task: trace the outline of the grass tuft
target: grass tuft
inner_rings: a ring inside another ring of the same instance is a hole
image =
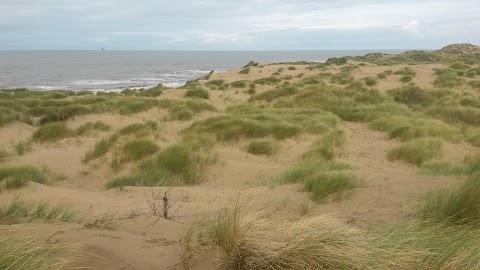
[[[197,260],[205,256],[211,258],[216,267],[222,269],[364,269],[373,268],[370,259],[371,252],[369,243],[364,235],[359,231],[345,226],[325,217],[317,217],[292,223],[279,223],[251,212],[246,211],[243,207],[237,205],[232,208],[225,208],[209,216],[194,221],[184,229],[182,240],[184,247],[184,262],[187,268],[194,265]]]
[[[103,139],[99,141],[95,144],[93,149],[87,152],[82,160],[83,163],[86,163],[91,160],[95,159],[104,155],[108,152],[113,145],[115,141],[111,138],[107,139]]]
[[[17,143],[13,143],[13,147],[18,155],[23,155],[31,151],[32,149],[32,141],[30,140],[26,140],[28,141],[21,141]]]
[[[196,100],[180,101],[164,99],[160,101],[159,106],[166,109],[170,112],[170,120],[175,120],[184,121],[189,120],[193,118],[194,114],[204,111],[216,111],[215,107],[207,103],[200,100]]]
[[[0,206],[0,224],[4,224],[8,225],[31,222],[46,222],[50,223],[55,222],[71,222],[79,220],[78,218],[78,214],[72,210],[70,206],[63,203],[52,206],[48,203],[44,201],[36,201],[28,202],[17,197],[4,205]]]
[[[446,190],[436,191],[429,194],[423,207],[420,212],[423,217],[443,221],[448,221],[457,224],[477,225],[480,224],[480,176],[476,174],[452,189]]]
[[[423,163],[441,155],[443,146],[442,140],[437,138],[423,138],[421,139],[414,139],[409,142],[403,144],[391,150],[388,155],[388,159],[393,160],[402,160],[408,163],[418,165],[422,165]]]
[[[97,122],[89,122],[84,124],[77,128],[76,132],[76,135],[84,135],[89,133],[93,131],[108,131],[110,130],[110,126],[100,121],[95,121]]]
[[[247,148],[247,152],[256,155],[265,155],[269,156],[273,155],[278,152],[278,151],[280,147],[278,143],[274,141],[270,140],[254,140],[249,143]]]
[[[40,170],[34,167],[28,166],[23,167],[18,167],[0,168],[0,187],[4,187],[6,189],[15,189],[20,188],[26,185],[28,181],[31,181],[43,184],[47,183],[47,178],[44,173]]]
[[[203,152],[196,151],[194,146],[186,142],[173,145],[161,151],[155,159],[146,161],[142,163],[128,176],[113,179],[106,184],[104,188],[108,189],[125,186],[165,186],[188,185],[199,183],[203,178],[204,173],[207,166],[216,162],[217,158],[203,148]]]
[[[196,98],[209,99],[209,93],[207,90],[200,88],[191,88],[190,90],[189,88],[185,94],[186,97],[192,97]]]
[[[159,146],[154,142],[150,140],[146,139],[137,139],[126,142],[122,148],[123,154],[122,161],[135,161],[149,156],[154,154],[159,151]]]
[[[42,126],[36,131],[34,133],[32,137],[33,141],[44,142],[53,142],[66,138],[73,136],[74,133],[73,130],[69,129],[65,123],[61,122],[56,122],[52,123],[49,123]]]

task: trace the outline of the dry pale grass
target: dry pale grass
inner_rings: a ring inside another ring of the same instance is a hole
[[[356,229],[344,226],[327,217],[323,216],[307,219],[294,223],[287,223],[279,224],[270,219],[263,217],[259,213],[247,212],[243,207],[236,205],[235,207],[223,209],[214,215],[202,219],[193,223],[185,229],[183,238],[184,248],[184,261],[187,268],[193,265],[199,259],[206,256],[215,264],[218,269],[370,269],[372,265],[372,251],[366,236]]]
[[[81,255],[79,251],[79,246],[75,244],[51,243],[47,242],[39,237],[22,232],[22,228],[19,226],[6,230],[2,230],[0,236],[0,269],[17,270],[38,270],[67,269],[69,264],[89,259],[87,255]]]
[[[480,237],[479,230],[468,226],[450,226],[445,222],[408,221],[380,231],[366,232],[349,227],[326,216],[319,216],[294,222],[278,222],[259,213],[248,211],[237,203],[233,208],[224,208],[212,215],[197,220],[186,227],[182,240],[184,248],[184,264],[188,269],[200,262],[210,261],[215,269],[312,269],[480,269]]]

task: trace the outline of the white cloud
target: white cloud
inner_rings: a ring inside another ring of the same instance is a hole
[[[116,37],[124,40],[129,37],[155,39],[160,41],[154,44],[166,44],[202,42],[209,45],[226,46],[230,44],[241,45],[250,45],[272,34],[278,39],[269,41],[276,46],[290,42],[288,33],[307,31],[314,33],[323,33],[327,31],[338,31],[338,33],[350,33],[350,43],[357,42],[363,33],[374,31],[385,33],[389,31],[394,35],[404,35],[411,39],[412,47],[418,42],[423,40],[438,44],[454,39],[480,43],[480,7],[477,0],[405,0],[393,1],[371,0],[318,1],[308,0],[246,0],[242,1],[206,0],[179,0],[175,1],[157,0],[68,0],[0,0],[0,7],[2,14],[0,21],[0,46],[6,35],[15,32],[24,33],[27,37],[39,33],[63,40],[64,36],[56,36],[51,33],[77,33],[82,36],[90,36],[92,40],[98,37],[109,37],[112,42]],[[27,43],[24,39],[18,38],[18,43]],[[382,44],[371,44],[377,49]],[[276,35],[283,31],[285,35]]]

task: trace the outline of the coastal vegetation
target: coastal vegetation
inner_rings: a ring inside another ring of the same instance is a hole
[[[183,263],[186,269],[206,268],[211,269],[478,269],[480,264],[480,142],[479,50],[465,45],[426,52],[412,51],[394,55],[376,53],[363,56],[330,58],[325,63],[303,62],[260,64],[252,61],[241,69],[223,73],[215,72],[174,89],[158,86],[148,89],[126,89],[120,92],[29,91],[25,89],[0,90],[0,191],[3,199],[0,203],[0,230],[18,224],[32,223],[34,230],[27,226],[25,231],[45,233],[49,238],[33,243],[6,233],[0,233],[0,269],[47,269],[56,252],[69,250],[56,241],[60,231],[65,243],[72,234],[78,237],[107,237],[113,243],[154,250],[151,254],[174,254],[176,267]],[[114,249],[89,242],[84,248],[89,251]],[[105,252],[105,260],[109,263],[119,254]],[[97,214],[112,206],[114,214]],[[52,197],[52,201],[37,200],[42,196]],[[93,222],[80,224],[85,217]],[[111,231],[118,228],[129,233]]]

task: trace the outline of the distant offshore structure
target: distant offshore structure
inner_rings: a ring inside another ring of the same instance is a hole
[[[105,51],[106,49],[105,48],[101,48],[101,51]]]

